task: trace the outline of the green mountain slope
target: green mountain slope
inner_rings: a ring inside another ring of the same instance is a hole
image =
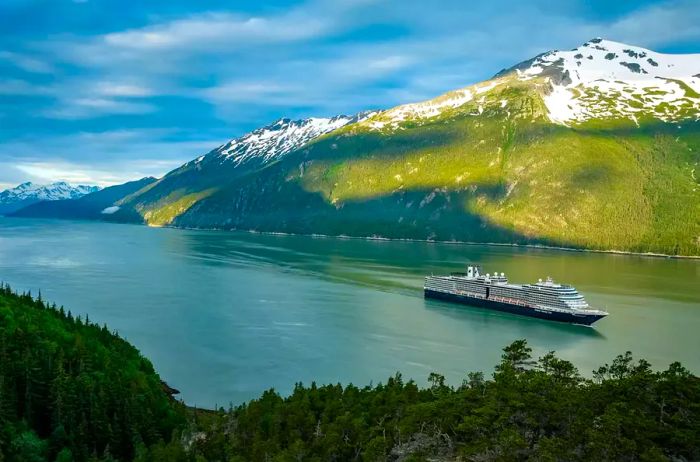
[[[700,79],[694,76],[682,80],[700,61],[695,55],[665,55],[596,39],[570,52],[550,52],[499,74],[495,79],[421,103],[401,106],[340,127],[279,158],[201,186],[195,180],[188,183],[187,195],[159,195],[159,203],[147,203],[139,193],[121,204],[127,208],[132,203],[148,224],[300,233],[510,243],[535,243],[581,248],[700,255],[700,175],[695,174],[700,158],[700,95],[696,92]],[[618,56],[643,63],[638,68]]]
[[[237,139],[177,169],[158,181],[120,200],[111,220],[144,222],[150,225],[433,240],[542,244],[591,249],[700,255],[700,55],[667,55],[596,38],[571,51],[548,52],[497,74],[493,79],[422,102],[351,118],[283,120]]]

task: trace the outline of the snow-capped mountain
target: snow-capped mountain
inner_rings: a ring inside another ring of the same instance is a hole
[[[221,162],[230,162],[236,165],[240,165],[253,161],[264,163],[277,159],[321,136],[351,123],[359,121],[371,115],[371,113],[363,113],[353,116],[340,115],[330,118],[312,118],[297,120],[282,118],[267,126],[256,129],[249,133],[230,141],[204,156],[200,157],[193,162],[197,163],[206,160],[217,160]]]
[[[515,69],[521,81],[541,76],[547,78],[552,87],[544,99],[552,121],[564,124],[571,122],[581,122],[594,118],[625,117],[636,121],[646,115],[668,122],[689,118],[700,119],[700,54],[675,55],[658,53],[653,51],[616,42],[596,38],[570,51],[554,51],[539,56],[524,66]]]
[[[168,173],[154,184],[118,203],[125,211],[130,205],[141,213],[153,224],[168,223],[173,213],[180,213],[191,205],[216,191],[224,188],[238,177],[248,174],[266,165],[282,159],[288,154],[305,146],[322,136],[345,126],[365,119],[374,113],[361,113],[354,116],[342,115],[330,118],[311,118],[299,120],[284,118],[232,140]],[[161,209],[164,204],[178,204],[174,207]],[[115,211],[115,216],[119,216],[119,212]]]
[[[9,213],[37,202],[44,201],[50,201],[66,199],[75,199],[102,189],[96,186],[82,185],[73,186],[65,182],[58,182],[46,185],[41,185],[30,182],[26,182],[15,187],[0,192],[0,213]]]
[[[492,98],[491,96],[503,93],[504,89],[517,87],[519,83],[530,85],[541,93],[549,121],[564,125],[596,119],[623,118],[638,124],[641,119],[648,118],[669,122],[700,119],[700,54],[665,54],[613,41],[595,38],[570,51],[553,51],[545,53],[496,74],[493,79],[445,94],[429,101],[407,104],[382,112],[368,119],[366,123],[371,130],[397,129],[404,121],[425,122],[456,111],[470,111],[470,115],[479,116],[490,106],[505,108],[509,103],[508,98]]]
[[[294,233],[480,242],[532,243],[580,248],[700,255],[700,179],[700,55],[669,55],[602,39],[593,39],[570,51],[549,51],[502,71],[490,79],[426,100],[360,116],[292,121],[286,118],[228,142],[113,203],[112,214],[100,213],[97,219],[211,229],[234,229]]]

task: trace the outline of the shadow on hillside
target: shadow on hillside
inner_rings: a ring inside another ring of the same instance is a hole
[[[488,243],[507,243],[553,245],[559,244],[544,239],[530,237],[494,224],[466,209],[466,203],[476,194],[470,190],[450,191],[435,189],[402,190],[387,195],[331,205],[318,193],[305,191],[296,181],[285,181],[281,178],[263,180],[257,177],[219,192],[194,205],[186,212],[173,220],[173,226],[213,229],[234,229],[297,234],[318,234],[341,236]],[[504,185],[477,185],[478,194],[486,193],[496,199],[505,195]]]

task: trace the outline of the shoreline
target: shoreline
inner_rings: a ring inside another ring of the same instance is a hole
[[[237,229],[213,228],[204,228],[164,225],[152,225],[144,224],[148,227],[155,228],[182,229],[196,231],[221,232],[240,232],[252,234],[279,236],[294,236],[329,239],[398,242],[412,242],[432,244],[508,247],[563,251],[570,252],[607,254],[656,258],[691,260],[700,260],[700,255],[674,255],[652,252],[637,252],[611,249],[607,250],[578,248],[538,244],[529,244],[486,242],[458,241],[450,241],[408,238],[390,238],[379,236],[366,236],[330,235],[318,233],[309,234]]]
[[[278,236],[293,236],[330,239],[399,242],[412,242],[434,244],[479,246],[511,247],[530,249],[555,250],[568,252],[591,253],[658,258],[689,260],[700,260],[700,255],[675,255],[652,252],[639,252],[611,249],[607,250],[579,248],[541,244],[530,244],[487,242],[432,240],[428,239],[404,238],[390,238],[379,236],[366,236],[332,235],[317,233],[291,233],[285,232],[222,228],[205,228],[185,226],[161,225],[153,225],[145,223],[125,222],[101,220],[30,217],[8,217],[0,215],[0,218],[23,219],[53,220],[102,223],[144,226],[150,228],[157,228],[211,232],[237,232],[242,233]]]

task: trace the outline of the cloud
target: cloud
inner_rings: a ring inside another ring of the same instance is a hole
[[[676,1],[648,7],[634,12],[612,23],[606,31],[613,38],[623,42],[650,47],[667,45],[671,43],[683,41],[700,41],[700,7],[696,0],[691,1]]]
[[[0,51],[0,60],[8,61],[24,71],[35,73],[42,73],[46,74],[54,71],[54,68],[48,63],[38,58],[18,53],[7,51]]]
[[[177,140],[181,134],[174,130],[164,129],[120,130],[104,132],[82,132],[43,139],[38,144],[33,138],[0,142],[0,184],[17,183],[28,179],[38,182],[66,181],[70,183],[80,183],[97,184],[103,186],[119,183],[146,176],[161,176],[201,153],[207,152],[222,143],[222,139],[203,139]]]
[[[159,51],[177,49],[208,49],[221,46],[250,46],[256,43],[271,43],[295,41],[323,35],[331,30],[331,24],[322,18],[295,11],[280,16],[264,17],[248,17],[227,13],[210,12],[151,26],[107,34],[100,39],[107,46],[122,49],[149,50]]]
[[[42,85],[37,85],[25,80],[17,79],[8,79],[4,80],[0,80],[0,95],[19,96],[35,96],[50,95],[52,92],[50,88]]]
[[[45,117],[53,119],[74,120],[85,119],[108,115],[139,114],[143,114],[156,111],[157,107],[152,104],[122,100],[114,98],[98,97],[80,97],[75,99],[67,99],[60,102],[57,106],[45,110],[42,113]]]
[[[0,112],[5,138],[0,141],[0,162],[26,166],[24,171],[13,170],[13,175],[56,174],[74,168],[99,181],[120,177],[144,173],[147,167],[135,163],[141,159],[152,160],[159,175],[163,173],[158,162],[188,161],[227,138],[234,137],[281,116],[297,117],[324,116],[380,108],[421,100],[488,78],[500,70],[552,48],[570,49],[595,36],[651,47],[672,47],[679,42],[700,43],[700,10],[693,1],[607,6],[581,0],[570,2],[496,0],[466,4],[460,0],[444,0],[430,7],[418,0],[309,0],[287,8],[265,4],[247,8],[236,2],[235,11],[203,11],[194,4],[184,6],[177,2],[166,8],[154,4],[145,9],[126,2],[116,10],[107,7],[93,10],[91,5],[70,8],[91,14],[90,28],[81,20],[60,22],[71,26],[46,32],[38,20],[36,29],[1,43]]]
[[[145,86],[133,84],[106,81],[104,82],[99,82],[95,88],[95,92],[102,95],[112,97],[145,97],[152,96],[154,93],[152,89]]]

